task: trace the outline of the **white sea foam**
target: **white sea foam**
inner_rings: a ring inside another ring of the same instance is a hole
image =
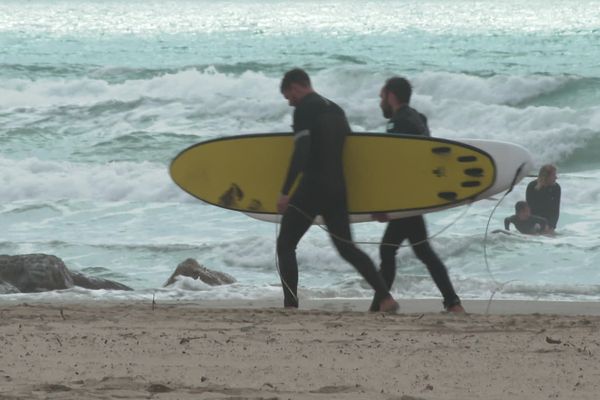
[[[0,194],[0,199],[4,202],[39,199],[39,200],[86,199],[101,201],[190,201],[191,197],[185,194],[173,184],[164,165],[148,163],[119,163],[95,164],[46,161],[34,158],[15,160],[0,158],[0,180],[5,185]]]
[[[157,75],[149,79],[128,81],[113,84],[100,80],[87,78],[68,80],[41,79],[36,81],[10,80],[0,83],[0,108],[17,110],[25,108],[27,113],[15,113],[6,125],[15,129],[35,122],[39,126],[69,123],[76,114],[80,117],[79,125],[69,130],[81,130],[83,135],[93,134],[104,139],[119,136],[136,130],[205,135],[229,135],[241,132],[257,132],[290,131],[291,111],[278,92],[279,78],[253,72],[245,72],[240,75],[220,73],[212,67],[201,70],[191,69]],[[538,96],[551,93],[575,78],[540,76],[501,76],[483,77],[461,74],[425,72],[411,77],[415,88],[413,106],[428,115],[433,135],[450,138],[474,137],[515,142],[529,149],[538,163],[559,162],[568,158],[578,149],[582,149],[599,135],[600,107],[596,105],[581,109],[551,106],[515,106]],[[315,87],[344,107],[355,130],[383,130],[385,122],[378,107],[379,89],[387,75],[374,73],[363,68],[339,68],[314,74]],[[70,113],[65,107],[75,107]],[[108,106],[110,111],[101,111]]]

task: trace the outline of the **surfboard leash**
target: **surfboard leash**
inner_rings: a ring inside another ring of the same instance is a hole
[[[282,277],[279,265],[277,250],[277,245],[275,248],[275,263],[277,270],[279,276],[281,281],[289,291],[292,295],[297,304],[299,304],[299,301],[297,296],[287,283]],[[277,243],[277,240],[279,232],[278,228],[280,223],[276,223],[275,226],[275,243]]]
[[[412,247],[428,241],[438,236],[455,224],[468,212],[473,202],[472,201],[468,203],[466,208],[452,222],[433,235],[429,236],[425,239],[421,241],[404,245],[381,242],[359,241],[355,241],[344,238],[330,232],[327,227],[321,224],[315,224],[321,229],[327,233],[332,237],[345,243],[353,244],[372,245],[378,245],[399,247]],[[282,278],[278,260],[277,249],[275,249],[275,263],[279,277],[282,282],[298,303],[298,299],[297,296],[291,289],[287,282]],[[312,222],[315,218],[300,208],[292,204],[287,205],[291,207]],[[275,237],[276,241],[279,233],[278,226],[279,228],[279,223],[275,223]]]
[[[489,232],[489,228],[491,220],[495,212],[502,202],[513,189],[516,184],[519,175],[526,164],[522,163],[517,169],[513,179],[509,188],[503,195],[496,204],[492,210],[488,218],[485,230],[483,245],[484,262],[486,267],[487,272],[495,286],[493,289],[487,304],[485,313],[489,315],[489,309],[490,309],[493,298],[497,292],[501,292],[507,284],[517,281],[518,280],[510,280],[502,283],[497,281],[494,276],[490,268],[488,260],[487,249],[487,241]]]
[[[518,280],[511,280],[501,283],[496,280],[490,268],[487,253],[487,241],[489,233],[489,226],[496,210],[507,196],[513,190],[519,175],[526,163],[522,163],[517,169],[512,182],[509,188],[498,201],[492,210],[486,224],[483,245],[484,259],[486,270],[495,286],[492,291],[486,307],[486,315],[488,314],[493,298],[497,292],[502,291],[507,284],[517,281]],[[425,240],[415,243],[411,243],[406,245],[401,245],[390,243],[381,242],[353,241],[339,236],[330,232],[325,226],[318,224],[316,225],[331,236],[346,243],[357,244],[372,245],[376,244],[385,246],[410,247],[426,242],[444,232],[461,219],[469,210],[473,202],[471,201],[462,213],[454,220],[435,234],[427,237]],[[296,295],[291,289],[285,280],[282,278],[278,260],[277,252],[275,252],[275,262],[278,273],[282,282],[292,294],[298,303],[298,299]],[[292,204],[287,205],[293,208],[312,222],[315,218],[303,210]],[[278,237],[278,222],[275,225],[275,236]]]
[[[468,203],[466,208],[449,224],[445,226],[439,231],[434,234],[427,237],[425,239],[415,243],[409,243],[404,245],[391,243],[370,241],[356,241],[344,238],[329,231],[326,226],[319,224],[315,224],[321,229],[327,233],[332,237],[345,243],[352,244],[370,245],[389,246],[401,248],[406,247],[412,247],[426,242],[438,236],[455,224],[466,214],[472,205],[472,201]],[[292,207],[302,215],[312,222],[315,218],[303,210],[293,204],[289,204],[288,207]]]

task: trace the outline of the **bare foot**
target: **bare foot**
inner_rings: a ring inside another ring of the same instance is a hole
[[[396,313],[400,308],[399,303],[394,300],[391,296],[389,296],[380,302],[379,311],[381,312]]]
[[[466,313],[465,309],[463,308],[461,304],[454,304],[456,305],[451,306],[446,309],[447,312],[452,313]]]

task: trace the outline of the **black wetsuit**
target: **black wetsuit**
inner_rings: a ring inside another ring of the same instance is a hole
[[[505,229],[509,230],[510,223],[513,223],[518,231],[524,234],[537,234],[542,233],[547,229],[548,223],[546,219],[535,215],[531,215],[528,219],[524,220],[519,219],[517,215],[513,215],[510,217],[505,218],[504,223]]]
[[[423,215],[391,220],[387,226],[380,248],[381,264],[381,272],[390,290],[396,274],[396,265],[395,256],[400,245],[404,240],[408,239],[415,254],[426,266],[435,283],[442,294],[444,299],[443,303],[446,308],[460,304],[460,300],[455,291],[450,280],[445,266],[430,246],[427,237],[427,232]],[[394,133],[430,136],[426,117],[407,105],[401,108],[396,112],[388,123],[387,128],[387,133]],[[371,310],[376,310],[380,301],[376,295],[371,305]]]
[[[545,218],[548,222],[550,228],[555,229],[559,218],[560,211],[561,189],[558,183],[554,183],[553,185],[544,187],[539,190],[536,189],[537,181],[536,179],[528,184],[526,191],[526,200],[531,210],[532,214]]]
[[[322,216],[335,246],[343,258],[354,266],[375,290],[378,296],[385,297],[390,294],[386,284],[369,257],[354,245],[350,231],[342,157],[345,138],[351,131],[344,112],[339,106],[315,93],[311,93],[305,96],[295,108],[293,120],[295,147],[287,177],[282,190],[282,194],[288,194],[298,175],[302,173],[298,187],[291,197],[289,205],[282,218],[280,233],[277,242],[277,250],[284,294],[284,306],[298,307],[297,297],[298,271],[296,256],[296,248],[300,239],[309,228],[317,214]]]

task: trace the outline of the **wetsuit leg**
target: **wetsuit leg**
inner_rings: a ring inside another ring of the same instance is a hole
[[[389,296],[389,291],[381,275],[368,255],[358,248],[353,242],[350,227],[347,209],[345,201],[338,201],[326,208],[321,214],[323,217],[331,238],[341,257],[351,264],[359,272],[375,291],[378,298],[382,299]]]
[[[409,240],[415,254],[426,266],[430,274],[441,293],[444,299],[443,303],[445,308],[460,304],[460,300],[455,292],[447,271],[445,266],[431,247],[427,239],[427,232],[423,216],[414,216],[406,219],[406,223],[410,225],[409,234]]]
[[[408,236],[402,223],[403,219],[397,219],[389,222],[386,228],[379,250],[381,260],[380,271],[388,289],[390,290],[394,282],[396,271],[396,254],[400,245]],[[378,311],[380,299],[375,295],[373,299],[369,311]]]
[[[297,295],[298,275],[298,268],[296,256],[296,247],[302,237],[310,227],[315,216],[314,207],[310,200],[310,196],[303,195],[303,193],[296,193],[290,201],[290,205],[284,213],[281,222],[280,232],[277,241],[277,252],[280,272],[284,296],[284,307],[299,307]]]

